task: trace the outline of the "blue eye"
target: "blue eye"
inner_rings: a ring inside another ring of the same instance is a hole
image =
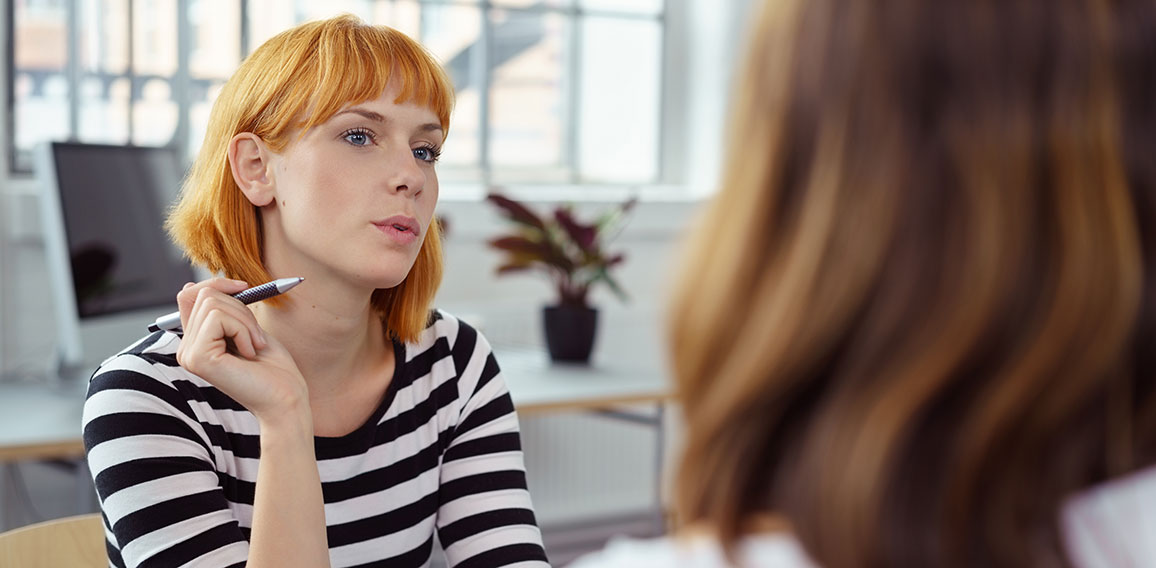
[[[346,141],[352,145],[357,146],[367,146],[373,143],[374,139],[373,134],[367,130],[359,128],[355,128],[345,132],[342,137]]]
[[[431,146],[422,146],[413,150],[414,157],[420,160],[431,164],[436,162],[440,156],[441,152],[438,148]]]

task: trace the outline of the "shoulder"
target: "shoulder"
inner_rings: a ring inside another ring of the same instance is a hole
[[[104,414],[131,412],[151,412],[169,414],[176,412],[192,418],[191,400],[203,398],[203,391],[209,386],[207,382],[182,368],[176,360],[176,352],[181,337],[167,332],[157,332],[142,339],[118,353],[104,360],[93,373],[89,381],[85,412],[85,422]]]
[[[420,342],[424,342],[444,338],[451,348],[457,345],[459,338],[473,342],[482,337],[478,330],[465,321],[446,311],[436,309],[431,311],[429,323],[421,336]]]
[[[472,399],[485,400],[501,397],[507,390],[500,376],[500,370],[490,344],[480,332],[469,324],[446,311],[434,310],[431,314],[430,321],[417,343],[405,345],[405,363],[410,369],[429,376],[434,382],[455,384],[457,398],[463,401]],[[470,406],[463,406],[463,412],[468,411]]]
[[[721,547],[716,541],[706,538],[677,538],[666,537],[651,540],[615,539],[602,551],[580,558],[571,568],[657,568],[661,567],[698,568],[711,568],[729,566]],[[791,536],[780,534],[748,537],[740,543],[739,552],[740,566],[754,566],[770,568],[814,568],[799,544]]]
[[[157,332],[105,360],[92,375],[82,413],[82,434],[93,472],[134,457],[145,447],[156,450],[163,439],[167,451],[172,452],[180,445],[191,443],[201,457],[207,458],[211,440],[201,420],[205,411],[207,383],[180,367],[174,355],[180,339],[174,334]],[[142,436],[148,437],[149,444],[141,445]]]
[[[491,354],[491,346],[482,334],[471,325],[451,314],[441,310],[432,310],[428,324],[415,343],[406,344],[407,359],[423,356],[438,358],[451,357],[455,367],[460,371],[472,360],[479,356],[483,358]]]
[[[176,352],[180,342],[180,336],[167,332],[157,332],[143,338],[121,351],[104,360],[95,370],[90,379],[89,394],[108,388],[130,388],[134,385],[140,386],[142,381],[160,382],[172,386],[174,375],[178,375],[177,370],[183,372],[176,360]]]

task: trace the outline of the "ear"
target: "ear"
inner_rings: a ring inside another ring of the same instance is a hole
[[[253,133],[243,132],[232,137],[228,146],[228,158],[233,177],[242,192],[253,205],[260,207],[271,203],[275,198],[272,168],[271,153],[261,138]]]

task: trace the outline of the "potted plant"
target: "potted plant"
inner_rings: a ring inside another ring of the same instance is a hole
[[[623,301],[628,296],[611,274],[611,269],[626,260],[623,253],[609,253],[604,247],[621,230],[627,214],[637,201],[633,198],[603,213],[593,223],[585,223],[577,219],[572,206],[567,204],[556,207],[550,216],[540,216],[519,201],[492,192],[487,198],[513,225],[513,231],[490,240],[488,245],[505,253],[502,264],[496,269],[499,275],[538,269],[550,278],[557,290],[557,303],[543,308],[543,322],[548,349],[552,360],[566,362],[587,362],[592,349],[597,325],[597,310],[588,303],[588,295],[593,285],[602,282]]]

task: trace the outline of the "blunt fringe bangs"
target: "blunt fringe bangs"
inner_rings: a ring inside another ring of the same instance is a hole
[[[391,27],[368,25],[353,15],[344,16],[303,24],[272,37],[250,55],[223,88],[212,109],[203,144],[166,224],[170,235],[192,261],[224,276],[258,284],[271,279],[261,259],[261,227],[257,208],[246,199],[232,177],[227,151],[231,138],[244,131],[258,135],[274,152],[282,152],[295,133],[299,135],[326,121],[343,108],[378,97],[391,81],[399,81],[400,93],[395,103],[415,102],[430,107],[446,134],[455,97],[452,83],[438,61],[417,42]],[[429,307],[441,279],[442,263],[439,228],[432,222],[418,257],[405,281],[392,290],[378,290],[373,297],[374,308],[382,316],[391,335],[402,341],[413,341],[427,325]]]

